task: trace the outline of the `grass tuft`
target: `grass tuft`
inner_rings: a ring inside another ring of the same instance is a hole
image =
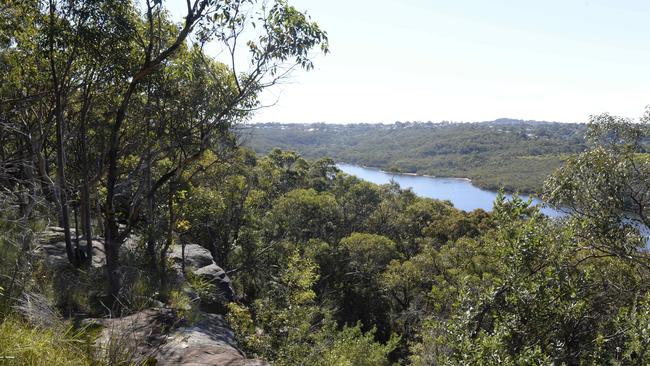
[[[94,363],[89,354],[88,338],[81,333],[73,332],[71,327],[61,330],[53,328],[33,327],[26,322],[14,316],[9,316],[0,325],[0,365],[90,365]]]

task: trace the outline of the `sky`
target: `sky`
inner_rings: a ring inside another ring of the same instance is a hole
[[[404,121],[484,121],[503,117],[566,122],[585,122],[589,115],[607,112],[628,117],[640,117],[650,101],[650,0],[612,0],[398,0],[291,0],[291,4],[308,13],[328,34],[331,52],[326,56],[315,54],[315,69],[309,72],[295,71],[288,81],[265,92],[261,99],[266,103],[278,102],[271,107],[262,109],[251,119],[255,122],[297,122],[364,123]]]

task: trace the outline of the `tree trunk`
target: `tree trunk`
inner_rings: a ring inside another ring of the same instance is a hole
[[[119,273],[119,248],[121,243],[118,226],[113,215],[113,217],[108,217],[105,221],[105,244],[106,266],[106,275],[108,279],[110,300],[111,304],[115,303],[119,296],[121,284]],[[108,211],[106,215],[110,215]]]
[[[55,110],[54,114],[56,126],[57,179],[58,183],[57,195],[60,211],[60,222],[63,228],[64,232],[66,251],[67,257],[70,263],[76,265],[70,232],[69,206],[67,196],[67,185],[65,175],[64,125],[63,95],[64,85],[63,80],[59,80],[59,76],[57,70],[54,58],[54,21],[55,15],[54,2],[50,0],[49,5],[50,19],[49,58],[53,94],[55,105]],[[70,57],[67,64],[69,68],[73,59]]]
[[[89,184],[89,168],[90,160],[88,155],[87,118],[91,101],[90,94],[90,90],[92,83],[89,81],[84,93],[84,99],[80,124],[81,144],[80,154],[83,165],[81,195],[81,219],[86,242],[85,255],[86,253],[86,263],[92,264],[92,257],[93,253],[92,240],[91,211]],[[92,72],[88,78],[92,79]]]
[[[91,212],[90,197],[87,175],[87,170],[84,176],[84,182],[82,188],[81,194],[82,204],[81,211],[82,209],[82,223],[84,235],[86,239],[86,262],[90,264],[92,263],[92,257],[93,253],[92,240]]]
[[[116,300],[120,291],[120,281],[118,272],[119,264],[119,249],[121,245],[121,239],[116,215],[115,202],[116,188],[118,176],[118,169],[117,165],[120,135],[121,127],[125,119],[130,99],[138,83],[133,80],[128,88],[117,112],[115,122],[112,126],[107,159],[108,167],[106,182],[107,193],[105,204],[105,250],[107,265],[107,275],[109,282],[109,294],[112,301]]]
[[[65,175],[65,154],[63,137],[64,131],[64,120],[61,99],[61,97],[57,91],[56,100],[56,132],[57,168],[58,194],[60,205],[60,213],[61,223],[63,227],[65,240],[66,254],[68,259],[72,264],[77,265],[72,244],[70,229],[69,206],[67,195],[67,185]]]
[[[158,270],[156,250],[156,243],[154,211],[154,195],[147,195],[147,201],[148,223],[147,227],[148,231],[147,246],[147,253],[149,257],[151,272],[159,276]],[[151,176],[151,156],[149,152],[149,159],[148,157],[146,178],[147,182],[147,191],[150,191],[152,187]]]
[[[173,204],[174,186],[174,182],[170,181],[169,185],[168,202],[169,218],[166,237],[166,241],[164,246],[161,251],[160,256],[160,271],[161,287],[163,291],[167,289],[167,276],[166,259],[167,253],[169,249],[173,244],[173,225],[175,220],[175,216]]]
[[[106,186],[107,192],[105,204],[105,227],[106,235],[105,240],[107,267],[110,289],[110,295],[115,299],[119,293],[120,282],[117,270],[119,266],[119,248],[121,244],[121,239],[117,223],[116,212],[114,204],[115,192],[118,176],[117,162],[120,143],[120,133],[126,117],[131,98],[137,87],[146,77],[152,73],[166,60],[173,55],[183,43],[189,34],[196,20],[201,18],[208,3],[207,1],[201,1],[197,8],[189,10],[183,26],[173,43],[166,49],[158,54],[153,60],[151,56],[151,47],[148,48],[146,57],[140,69],[133,76],[125,92],[115,115],[115,121],[111,128],[107,160],[108,168],[106,180]],[[161,261],[160,265],[163,273],[165,264]],[[153,44],[153,35],[149,42]]]

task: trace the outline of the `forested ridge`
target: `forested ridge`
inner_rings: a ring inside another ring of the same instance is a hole
[[[650,111],[635,121],[606,114],[592,116],[586,126],[502,121],[492,124],[406,124],[391,126],[305,126],[245,125],[260,104],[258,96],[297,68],[311,69],[314,54],[328,51],[328,35],[306,15],[284,1],[187,1],[183,20],[172,22],[165,2],[79,1],[9,1],[0,5],[0,323],[0,365],[165,365],[188,364],[231,365],[452,365],[591,364],[642,365],[650,363],[650,260],[640,226],[650,226]],[[296,134],[315,136],[308,128],[322,129],[327,141],[353,152],[353,137],[382,138],[368,153],[400,170],[420,170],[393,160],[392,149],[406,149],[400,138],[443,136],[429,152],[423,143],[414,153],[450,160],[449,172],[467,157],[467,167],[486,166],[510,155],[540,161],[550,175],[538,190],[545,202],[568,211],[567,217],[552,220],[523,200],[499,194],[492,211],[460,211],[447,202],[424,198],[394,184],[379,186],[339,172],[332,157],[315,158],[322,153],[289,151],[282,143],[251,145],[249,129],[266,133],[271,142],[285,136],[293,145]],[[220,59],[205,50],[216,47],[222,50]],[[547,164],[551,156],[561,157],[562,165]],[[239,51],[249,59],[238,65]],[[245,146],[263,146],[264,154]]]
[[[333,157],[336,161],[379,168],[390,171],[449,177],[468,177],[479,187],[494,190],[503,188],[507,191],[526,193],[540,193],[543,182],[562,162],[568,155],[585,150],[585,124],[562,123],[501,119],[493,121],[467,123],[397,122],[393,124],[353,124],[339,125],[318,123],[304,124],[261,123],[246,126],[240,133],[245,144],[261,154],[265,154],[276,147],[296,151],[309,158]]]

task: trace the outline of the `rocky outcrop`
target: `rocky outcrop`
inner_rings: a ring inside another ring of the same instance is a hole
[[[185,265],[186,271],[191,271],[205,281],[213,285],[217,293],[209,299],[201,299],[209,305],[214,305],[209,302],[218,301],[214,299],[221,299],[221,301],[234,301],[236,297],[232,283],[226,272],[213,261],[211,254],[208,250],[196,244],[186,244],[184,249]],[[182,245],[176,245],[170,252],[169,257],[173,264],[174,269],[181,274],[183,256]]]
[[[265,361],[247,359],[237,347],[232,330],[222,316],[226,303],[236,298],[231,281],[224,270],[214,262],[208,250],[196,244],[187,244],[183,254],[182,245],[174,246],[167,257],[171,260],[172,280],[200,305],[200,310],[186,309],[192,312],[192,322],[188,321],[163,305],[120,318],[101,319],[93,318],[82,320],[89,326],[96,325],[102,328],[96,343],[99,356],[112,364],[199,365],[254,366],[268,365]],[[58,273],[67,273],[70,268],[65,248],[63,229],[56,227],[50,227],[38,236],[33,252],[48,268]],[[106,262],[103,238],[93,238],[93,273],[101,275]],[[42,323],[47,317],[46,306],[40,306],[39,297],[26,298],[24,308],[26,313],[38,315],[27,318]],[[191,273],[202,281],[212,284],[207,293],[198,293],[189,285],[187,273]],[[126,259],[137,247],[138,237],[132,236],[124,243],[122,253]],[[132,270],[142,275],[147,273],[132,266],[126,266],[120,269],[126,277]],[[85,240],[80,240],[80,247],[85,248]],[[186,274],[181,270],[184,259]]]
[[[184,247],[184,251],[185,267],[194,270],[196,270],[205,266],[215,263],[211,255],[210,251],[197,244],[186,244]],[[170,252],[169,257],[175,267],[180,268],[183,258],[183,245],[174,245]]]
[[[170,309],[149,309],[126,317],[114,319],[94,319],[88,324],[98,324],[102,326],[101,334],[96,343],[101,357],[129,364],[140,364],[145,363],[159,365],[201,365],[256,366],[269,365],[265,361],[248,359],[237,348],[233,333],[221,315],[200,313],[197,320],[190,324],[176,317]]]
[[[63,228],[57,227],[49,227],[37,236],[36,244],[32,252],[43,261],[48,268],[60,268],[69,265],[64,238]],[[104,241],[100,238],[92,238],[93,251],[92,268],[101,268],[106,264],[106,260],[104,248]],[[79,238],[79,245],[84,251],[86,246],[86,238]],[[73,237],[73,246],[76,242],[75,235],[75,230],[71,228],[71,233]]]
[[[235,293],[230,279],[222,268],[213,263],[207,266],[198,269],[193,273],[205,281],[213,285],[219,294],[219,296],[225,298],[223,299],[229,302],[236,300]]]
[[[37,256],[50,268],[59,268],[69,265],[66,251],[63,228],[54,226],[51,226],[37,235],[33,252]],[[92,241],[93,249],[92,268],[102,268],[106,263],[106,259],[104,243],[104,239],[100,237],[93,237]],[[134,250],[137,248],[137,244],[139,237],[135,235],[130,235],[122,245],[123,251]],[[84,252],[87,244],[85,237],[79,236],[79,248]],[[77,239],[75,229],[71,229],[71,233],[73,241],[73,246],[76,246]]]

